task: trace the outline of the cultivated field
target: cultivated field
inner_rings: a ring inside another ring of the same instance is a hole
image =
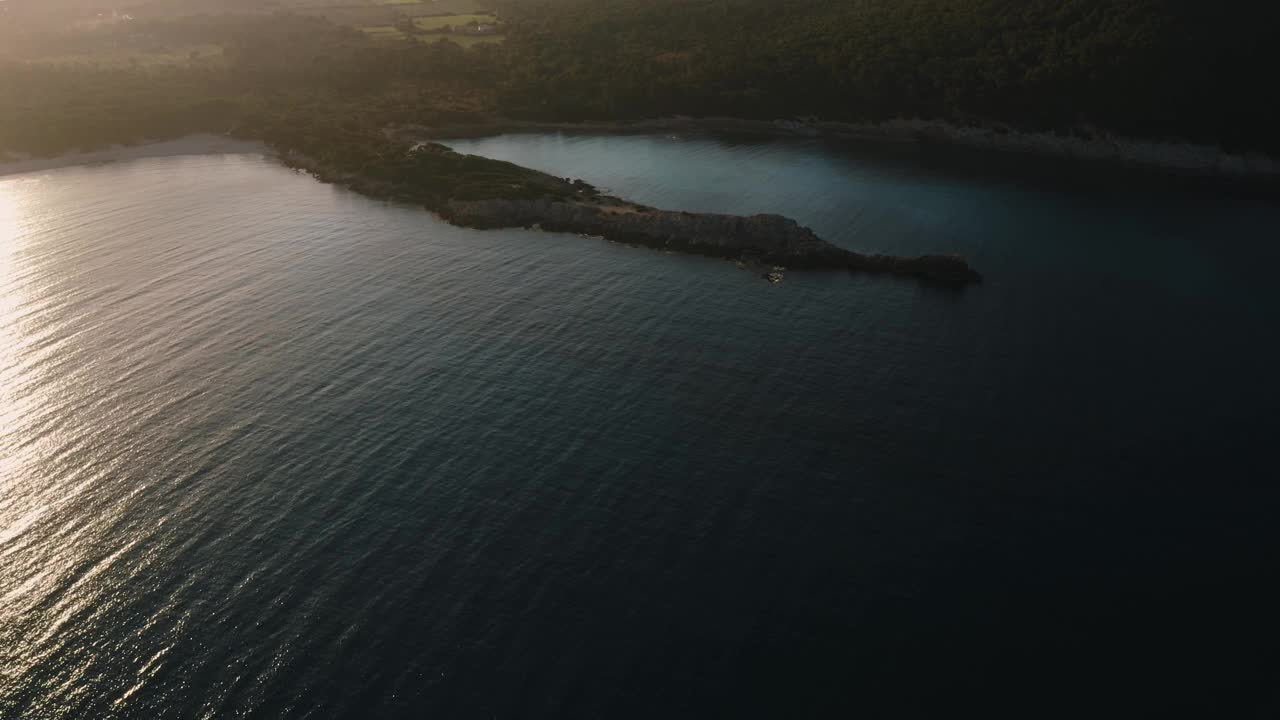
[[[480,44],[494,44],[501,43],[505,40],[505,36],[497,34],[489,35],[475,35],[449,32],[445,33],[435,33],[416,35],[407,35],[397,28],[392,26],[363,26],[358,28],[376,40],[398,41],[410,38],[415,38],[420,42],[427,44],[448,40],[464,47],[470,47]]]
[[[336,24],[355,26],[368,26],[391,25],[405,16],[397,10],[397,6],[387,6],[365,5],[358,6],[293,8],[294,12],[302,14],[321,16]]]
[[[495,16],[487,14],[455,14],[424,17],[418,17],[414,19],[414,24],[420,29],[427,31],[438,30],[445,27],[457,28],[471,24],[491,25],[496,24],[497,20]]]
[[[505,36],[499,35],[481,35],[438,34],[434,35],[417,36],[423,43],[440,42],[447,40],[455,43],[465,48],[469,48],[476,45],[487,44],[497,44],[501,43],[505,40]]]
[[[410,4],[396,5],[395,8],[404,15],[412,17],[452,14],[483,13],[493,9],[492,4],[487,0],[428,0],[430,1]]]
[[[74,65],[93,65],[106,68],[177,66],[193,65],[208,66],[220,64],[224,61],[222,46],[211,44],[177,46],[170,48],[131,47],[125,46],[73,52],[54,53],[32,56],[27,61],[39,64]]]

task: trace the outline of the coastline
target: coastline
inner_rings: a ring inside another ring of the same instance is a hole
[[[604,195],[583,181],[573,181],[497,160],[457,153],[442,145],[394,139],[386,132],[376,157],[391,158],[390,164],[373,170],[336,167],[289,148],[274,153],[267,143],[207,134],[44,159],[21,158],[0,163],[0,176],[147,158],[242,153],[269,155],[286,166],[305,171],[318,181],[339,185],[369,197],[418,203],[450,224],[478,229],[527,228],[579,234],[663,250],[718,257],[768,269],[761,275],[773,283],[781,279],[781,269],[834,270],[913,277],[921,282],[958,287],[982,282],[982,275],[957,256],[934,254],[906,257],[861,253],[832,245],[788,217],[764,214],[745,216],[663,210]],[[442,186],[445,177],[462,183]],[[493,185],[495,176],[510,184]]]
[[[116,145],[105,149],[83,153],[70,153],[48,158],[0,156],[0,177],[41,172],[70,167],[94,165],[150,158],[207,155],[236,154],[252,154],[273,155],[265,143],[211,134],[193,134],[170,140],[145,142],[130,146]]]
[[[1210,145],[1123,138],[1098,132],[1072,136],[1043,132],[1021,132],[1003,128],[959,126],[944,122],[903,119],[877,123],[850,123],[812,119],[796,120],[755,120],[727,117],[674,116],[629,122],[560,122],[515,120],[500,118],[459,125],[430,125],[407,124],[388,129],[390,134],[414,142],[491,137],[504,134],[541,132],[575,134],[622,135],[686,132],[697,132],[760,137],[798,137],[910,144],[935,144],[1010,155],[1045,157],[1225,180],[1280,181],[1280,159],[1261,153],[1231,153]],[[270,145],[261,141],[204,133],[160,141],[146,141],[133,145],[116,145],[100,150],[45,158],[0,153],[0,177],[59,169],[149,158],[194,155],[243,154],[275,155]]]
[[[737,118],[675,116],[630,122],[557,122],[527,121],[496,118],[488,122],[463,125],[403,125],[397,131],[415,140],[437,140],[486,137],[511,133],[546,132],[613,135],[685,132],[705,132],[763,137],[799,137],[903,143],[932,143],[1007,154],[1061,158],[1182,174],[1242,180],[1280,180],[1280,159],[1261,153],[1232,153],[1211,145],[1120,137],[1094,130],[1071,136],[1047,132],[1022,132],[1003,127],[960,126],[945,122],[903,118],[879,123],[850,123],[815,119],[785,120],[754,120]]]

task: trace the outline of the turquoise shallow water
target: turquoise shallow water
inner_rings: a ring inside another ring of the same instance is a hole
[[[792,272],[776,287],[728,264],[549,233],[452,229],[418,209],[367,200],[249,155],[156,159],[0,179],[0,718],[811,716],[858,711],[883,718],[981,707],[991,713],[1141,715],[1180,711],[1265,718],[1277,710],[1277,485],[1272,442],[1280,390],[1273,270],[1280,259],[1280,209],[1266,196],[902,148],[874,149],[802,141],[746,143],[703,138],[548,136],[459,141],[456,147],[586,179],[641,202],[698,211],[784,212],[841,245],[869,252],[963,252],[989,279],[959,294],[890,278]]]

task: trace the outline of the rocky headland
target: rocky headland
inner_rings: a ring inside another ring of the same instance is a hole
[[[448,221],[458,225],[477,228],[534,227],[549,231],[577,233],[640,246],[750,262],[757,265],[816,270],[835,270],[902,275],[937,284],[961,286],[980,281],[982,277],[960,257],[948,255],[905,257],[861,254],[832,245],[790,218],[769,214],[747,216],[669,211],[624,202],[613,199],[556,201],[544,198],[536,200],[515,200],[451,201],[437,212]]]
[[[510,163],[459,153],[436,143],[403,144],[392,136],[361,152],[323,158],[281,146],[280,159],[323,180],[373,197],[419,203],[454,225],[483,229],[528,228],[580,234],[644,247],[722,258],[772,270],[778,267],[813,270],[835,270],[907,276],[929,283],[958,287],[982,281],[981,276],[961,257],[946,255],[907,257],[859,253],[832,245],[788,217],[766,214],[746,216],[661,210],[605,195],[584,181],[564,179]],[[777,270],[760,274],[774,282]]]

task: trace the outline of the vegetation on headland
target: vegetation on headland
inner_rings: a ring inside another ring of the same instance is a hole
[[[450,202],[474,202],[498,199],[519,201],[536,200],[591,202],[599,197],[599,191],[587,183],[554,176],[507,162],[458,153],[437,143],[413,144],[376,134],[366,135],[353,132],[340,138],[312,135],[307,141],[286,143],[271,140],[278,129],[262,128],[256,133],[278,147],[288,148],[282,155],[283,160],[324,180],[346,185],[372,196],[397,199],[417,203],[437,212],[444,212]]]

